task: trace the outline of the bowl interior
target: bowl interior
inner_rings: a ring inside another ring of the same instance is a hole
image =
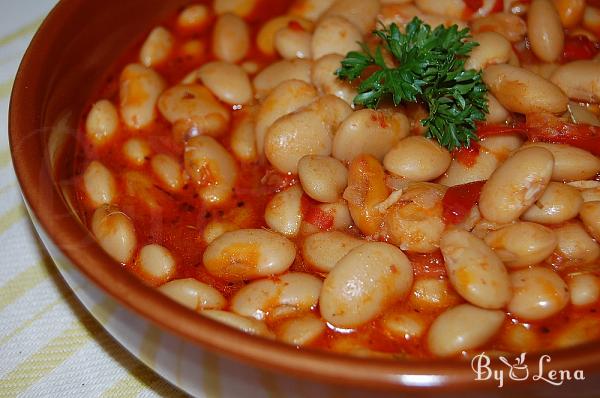
[[[121,270],[96,243],[71,210],[68,199],[69,187],[59,183],[56,169],[73,154],[74,136],[81,115],[89,101],[109,77],[112,65],[147,31],[190,0],[116,0],[94,1],[62,0],[51,13],[34,38],[23,60],[16,79],[11,102],[9,126],[13,161],[24,196],[39,223],[62,251],[83,273],[123,304],[162,327],[204,347],[258,366],[324,381],[371,388],[408,389],[424,386],[455,388],[472,386],[476,383],[469,363],[454,360],[408,361],[368,360],[309,350],[299,350],[287,345],[250,336],[203,318],[173,302],[142,283],[133,275]],[[591,344],[556,353],[553,357],[553,366],[559,369],[599,366],[600,360],[600,344]]]

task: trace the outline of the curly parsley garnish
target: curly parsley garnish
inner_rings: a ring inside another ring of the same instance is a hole
[[[463,146],[469,146],[472,139],[478,139],[475,134],[476,122],[484,120],[488,110],[486,94],[487,90],[482,80],[481,72],[474,70],[464,70],[464,59],[478,43],[464,40],[470,37],[468,28],[460,30],[454,25],[448,28],[440,26],[434,29],[416,17],[407,26],[404,34],[394,22],[391,26],[372,32],[382,40],[383,47],[397,60],[398,67],[390,67],[385,62],[381,45],[376,47],[374,54],[365,43],[361,43],[362,52],[354,51],[347,54],[336,74],[340,79],[352,81],[362,76],[367,68],[374,67],[375,71],[361,82],[358,88],[358,94],[354,99],[354,104],[376,109],[383,97],[390,96],[396,106],[404,102],[420,102],[426,104],[429,110],[429,116],[420,122],[428,128],[427,137],[436,139],[443,146],[451,150]]]

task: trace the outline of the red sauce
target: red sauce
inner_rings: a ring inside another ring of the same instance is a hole
[[[474,166],[476,162],[480,152],[480,145],[476,142],[471,142],[470,147],[462,147],[454,150],[452,154],[455,160],[456,160],[465,166],[469,168]]]
[[[580,60],[588,60],[593,58],[600,52],[600,44],[591,41],[587,36],[579,35],[575,36],[569,36],[565,38],[562,60],[565,63]]]
[[[448,224],[459,224],[466,219],[471,210],[478,202],[485,181],[478,181],[465,184],[453,186],[448,188],[442,200],[443,208],[443,215],[444,221]]]

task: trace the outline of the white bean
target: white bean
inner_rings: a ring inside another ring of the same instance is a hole
[[[313,234],[306,238],[302,245],[302,254],[305,261],[318,271],[325,272],[330,272],[335,266],[340,259],[341,259],[353,249],[364,244],[363,240],[342,232],[336,231],[328,231]]]
[[[483,73],[483,79],[491,93],[495,96],[504,107],[510,111],[526,114],[539,112],[556,113],[562,113],[567,110],[568,98],[559,87],[549,81],[538,75],[525,69],[505,64],[491,65],[486,68]]]
[[[579,214],[579,215],[583,223],[588,231],[596,240],[596,241],[600,241],[600,201],[591,201],[584,203]]]
[[[562,25],[567,29],[571,29],[575,27],[580,23],[583,16],[586,5],[586,0],[554,0],[554,4],[559,14]]]
[[[291,272],[277,278],[263,279],[251,282],[238,291],[231,299],[231,310],[240,315],[254,318],[259,320],[274,319],[296,313],[309,311],[316,307],[321,289],[322,281],[313,275],[297,272]]]
[[[340,16],[345,18],[358,27],[362,34],[366,34],[374,26],[376,18],[380,8],[379,0],[336,0],[324,14],[324,17],[331,16]]]
[[[119,262],[124,264],[130,261],[133,256],[137,243],[135,228],[130,218],[116,208],[107,205],[103,205],[96,209],[92,217],[91,224],[91,230],[101,247],[114,259]]]
[[[235,64],[245,58],[250,48],[250,31],[246,22],[237,15],[229,13],[223,13],[217,20],[214,26],[212,42],[212,46],[213,52],[218,59]]]
[[[163,281],[169,279],[174,273],[176,269],[176,263],[170,251],[165,247],[155,244],[151,244],[143,247],[139,252],[137,258],[137,264],[144,275],[154,280],[158,280]]]
[[[505,318],[504,312],[497,310],[487,310],[479,308],[469,304],[461,304],[446,311],[436,318],[430,327],[427,339],[428,346],[430,351],[437,356],[445,357],[457,354],[464,350],[474,349],[482,345],[486,342],[498,332]]]
[[[275,121],[281,117],[291,113],[313,102],[317,97],[317,93],[313,86],[306,82],[299,80],[286,80],[273,89],[265,98],[257,112],[255,131],[256,136],[257,152],[259,156],[264,156],[264,141],[267,130]]]
[[[465,11],[466,11],[466,6],[464,0],[415,0],[415,3],[418,8],[424,12],[430,14],[439,14],[447,16],[453,18],[462,19]]]
[[[408,340],[412,338],[417,338],[423,335],[427,325],[425,319],[420,314],[413,312],[407,312],[393,311],[385,314],[381,321],[383,327],[385,331],[398,338]]]
[[[194,311],[199,312],[203,310],[218,310],[222,309],[227,305],[227,301],[220,292],[211,286],[192,278],[180,279],[171,281],[164,284],[158,288],[159,291],[180,304]]]
[[[564,42],[564,33],[560,18],[553,1],[549,0],[533,0],[530,5],[527,17],[528,36],[531,48],[535,55],[543,61],[548,62],[556,61],[562,54]]]
[[[263,53],[270,56],[276,55],[275,50],[275,42],[277,33],[281,30],[297,24],[302,31],[309,32],[313,30],[313,23],[301,17],[289,15],[280,15],[269,20],[262,25],[256,36],[256,47]]]
[[[474,235],[464,230],[454,229],[443,234],[440,243],[440,248],[443,255],[451,284],[461,296],[471,303],[480,307],[490,309],[498,309],[503,307],[509,302],[512,293],[508,274],[500,258],[481,240]]]
[[[492,64],[500,64],[508,62],[510,58],[512,50],[511,44],[508,40],[498,33],[494,32],[484,32],[473,35],[473,41],[480,44],[472,50],[465,64],[465,69],[473,69],[480,70]]]
[[[404,250],[419,253],[431,253],[438,250],[441,235],[445,228],[445,224],[442,218],[442,201],[445,191],[444,186],[428,183],[415,183],[408,186],[398,201],[387,210],[384,217],[385,229],[389,236],[389,241]]]
[[[363,109],[354,112],[341,124],[335,134],[333,145],[333,157],[343,161],[349,162],[360,154],[368,154],[373,156],[381,161],[389,150],[403,138],[407,136],[409,132],[409,125],[407,117],[403,114],[398,112],[390,113],[368,109]]]
[[[208,21],[210,12],[209,8],[205,5],[201,4],[193,4],[186,7],[182,10],[178,16],[177,21],[177,25],[182,28],[187,29],[197,29],[203,27]]]
[[[594,274],[588,273],[576,274],[567,279],[568,288],[570,292],[570,298],[572,303],[577,306],[584,306],[592,304],[596,302],[600,299],[600,277]]]
[[[299,112],[293,113],[280,118],[268,129],[265,139],[265,155],[272,165],[281,172],[296,174],[299,160],[306,155],[331,155],[333,143],[333,131],[337,126],[337,121],[352,112],[348,104],[334,96],[324,96],[310,106]]]
[[[166,86],[165,82],[159,74],[153,70],[138,64],[130,64],[123,69],[120,78],[120,86],[119,90],[120,100],[120,112],[122,119],[126,126],[135,129],[141,129],[147,126],[155,120],[156,116],[156,103],[160,95]]]
[[[218,142],[214,138],[206,136],[198,136],[189,140],[186,146],[184,155],[185,169],[190,177],[198,186],[198,191],[203,201],[208,204],[217,204],[222,203],[230,198],[232,194],[232,189],[237,178],[237,166],[231,154]]]
[[[303,191],[299,184],[297,184],[275,194],[271,200],[267,203],[264,216],[266,224],[274,231],[288,237],[293,237],[297,235],[299,231],[302,219],[302,211],[301,200],[303,195]]]
[[[276,331],[278,340],[297,346],[307,345],[326,331],[326,325],[320,318],[310,313],[305,315],[286,320],[279,325]]]
[[[579,191],[575,188],[563,183],[550,182],[544,193],[537,202],[532,205],[522,216],[523,220],[535,222],[543,224],[559,224],[577,216],[583,203],[582,197]]]
[[[320,92],[324,94],[330,94],[342,99],[350,105],[353,105],[353,101],[358,92],[356,90],[349,82],[338,79],[334,72],[340,67],[340,63],[344,57],[344,56],[336,54],[330,54],[316,60],[313,65],[311,75],[313,84],[317,87]]]
[[[231,105],[242,104],[246,104],[252,100],[252,87],[248,75],[240,66],[230,63],[229,62],[211,62],[203,65],[198,72],[198,76],[206,87],[218,98],[222,101]]]
[[[362,40],[362,35],[356,26],[345,18],[337,16],[332,16],[321,19],[317,25],[312,37],[311,50],[314,58],[317,59],[329,54],[338,54],[343,56],[352,51],[356,51],[360,50],[359,42]]]
[[[440,309],[448,308],[461,302],[463,300],[454,290],[446,278],[422,277],[418,277],[414,282],[411,295],[409,301],[412,306],[420,311],[436,311]]]
[[[161,182],[163,186],[172,191],[178,191],[183,187],[184,181],[182,168],[178,160],[171,156],[166,154],[156,154],[151,160],[151,166],[154,173]]]
[[[125,156],[129,161],[135,165],[139,166],[145,163],[151,154],[151,149],[148,143],[144,140],[137,138],[131,138],[124,143],[122,150]]]
[[[92,161],[86,169],[83,175],[83,183],[86,194],[89,200],[94,207],[98,207],[104,204],[108,204],[112,203],[117,194],[116,182],[110,170],[98,161]]]
[[[203,310],[201,314],[206,317],[235,329],[237,329],[247,334],[259,336],[267,338],[274,338],[274,334],[269,329],[265,323],[252,318],[244,317],[227,311],[217,310],[211,310]]]
[[[538,264],[551,255],[557,246],[558,240],[553,230],[544,226],[538,224],[527,222],[518,222],[501,228],[486,235],[484,239],[487,245],[490,246],[507,267],[518,268]]]
[[[268,94],[276,87],[285,81],[294,79],[303,81],[307,83],[311,83],[311,69],[312,65],[311,61],[303,59],[295,59],[293,60],[283,60],[272,63],[256,75],[253,81],[255,91],[257,98],[262,98]]]
[[[560,258],[572,263],[580,263],[585,264],[592,263],[600,257],[600,245],[594,241],[584,228],[580,222],[571,222],[554,230],[558,239],[558,244],[556,249],[556,253]]]
[[[442,175],[448,168],[452,159],[450,153],[436,142],[422,136],[410,136],[399,141],[385,156],[383,160],[384,167],[392,173],[401,177],[414,181],[430,181]]]
[[[215,0],[213,6],[214,11],[217,15],[221,15],[227,13],[233,13],[241,17],[245,17],[249,15],[253,10],[256,5],[257,0]]]
[[[96,145],[101,145],[109,140],[114,136],[117,131],[119,124],[119,116],[116,107],[108,100],[100,100],[93,105],[86,119],[85,128],[88,139]]]
[[[147,67],[152,67],[162,63],[167,59],[173,48],[175,40],[172,34],[167,29],[159,26],[152,30],[141,47],[139,58],[142,64]]]
[[[304,191],[310,197],[320,202],[333,203],[341,199],[342,194],[347,185],[347,169],[341,162],[336,159],[327,156],[307,155],[300,159],[298,166],[298,175]]]
[[[557,273],[548,268],[536,267],[516,271],[510,275],[514,293],[512,298],[508,305],[508,311],[514,315],[525,320],[538,320],[550,317],[558,313],[568,304],[569,298],[569,292],[566,284]]]
[[[555,162],[551,180],[557,181],[570,180],[579,180],[590,179],[600,172],[600,159],[589,152],[585,150],[571,146],[562,144],[557,144],[538,142],[525,144],[528,147],[538,147],[543,148],[551,152],[554,158]]]
[[[309,20],[314,21],[318,20],[321,15],[336,1],[334,0],[295,0],[290,9],[290,13],[300,16]]]
[[[276,32],[274,39],[274,44],[276,51],[280,54],[282,58],[290,60],[298,58],[301,59],[312,59],[312,52],[311,47],[312,37],[311,33],[301,30],[286,27]]]
[[[196,134],[205,134],[215,135],[221,133],[227,128],[230,117],[229,111],[218,101],[206,87],[198,84],[181,84],[172,87],[165,91],[160,97],[158,101],[158,107],[161,113],[170,123],[174,124],[180,121],[187,123],[191,123],[196,130]]]
[[[296,253],[296,249],[293,243],[277,233],[259,229],[243,229],[235,231],[227,232],[216,239],[207,247],[203,255],[204,265],[210,274],[230,281],[255,279],[285,272],[293,263]]]
[[[387,243],[375,242],[369,242],[352,250],[340,260],[324,281],[320,299],[320,309],[322,317],[336,327],[347,328],[357,327],[377,317],[391,304],[403,298],[409,292],[413,279],[413,271],[409,260],[399,249]]]
[[[216,221],[211,221],[204,227],[203,234],[203,238],[206,243],[209,244],[222,235],[227,232],[234,231],[240,229],[238,226],[230,222]]]
[[[590,60],[581,60],[568,63],[560,66],[555,70],[550,79],[555,84],[563,90],[569,98],[592,103],[600,103],[600,73],[598,65],[598,61]]]
[[[523,19],[519,16],[504,12],[499,13],[494,13],[490,15],[474,19],[471,22],[471,32],[476,33],[491,31],[501,34],[508,40],[513,43],[521,41],[524,37],[527,31],[527,26]]]
[[[234,127],[231,134],[230,144],[232,152],[239,161],[246,162],[252,162],[258,159],[256,144],[255,122],[252,114],[249,113],[244,115]]]
[[[554,158],[551,152],[542,148],[525,148],[515,153],[495,171],[483,187],[479,203],[480,211],[484,218],[499,223],[506,223],[516,220],[534,203],[541,197],[549,182],[553,171],[554,163]]]

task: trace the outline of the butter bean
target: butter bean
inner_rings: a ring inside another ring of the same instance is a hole
[[[186,146],[184,157],[185,169],[192,180],[197,184],[197,188],[201,198],[206,204],[213,205],[222,203],[231,197],[233,187],[237,178],[237,166],[231,154],[217,141],[214,138],[206,136],[198,136],[189,140]]]
[[[597,240],[595,241],[600,241],[600,201],[591,201],[583,204],[579,215],[588,232]]]
[[[248,334],[272,339],[274,336],[273,332],[269,329],[265,323],[252,318],[244,317],[227,311],[217,310],[204,310],[200,314],[208,318]]]
[[[513,155],[496,170],[485,184],[482,190],[479,205],[481,213],[488,220],[500,223],[507,223],[517,219],[535,202],[542,196],[550,180],[554,165],[554,159],[551,152],[542,148],[528,148],[518,151]]]
[[[86,169],[83,175],[83,183],[87,198],[94,207],[98,207],[104,204],[108,204],[112,203],[117,194],[116,182],[110,170],[98,161],[92,161]]]
[[[539,142],[527,143],[524,147],[536,147],[543,148],[551,152],[555,161],[552,176],[552,181],[579,180],[590,179],[600,172],[600,159],[589,152],[585,150],[571,146],[562,144],[555,144]]]
[[[461,296],[471,303],[480,307],[490,309],[498,309],[503,307],[509,302],[512,293],[508,274],[500,258],[481,240],[474,235],[464,230],[456,229],[445,232],[442,236],[440,246],[445,262],[451,284]]]
[[[597,61],[591,60],[583,60],[579,61],[575,61],[559,66],[554,72],[550,78],[550,80],[564,91],[569,98],[576,100],[593,103],[600,103],[600,69]]]
[[[297,272],[292,272],[275,279],[263,279],[251,282],[238,291],[231,299],[231,310],[240,315],[254,318],[258,320],[273,319],[283,316],[288,316],[295,313],[309,311],[316,307],[321,289],[322,281],[313,275]]]
[[[524,222],[517,222],[493,231],[486,235],[484,239],[486,244],[490,246],[507,267],[518,268],[538,264],[551,255],[557,246],[558,240],[553,230],[536,223]]]
[[[188,308],[197,312],[204,310],[218,310],[222,309],[226,306],[227,302],[221,293],[211,286],[192,278],[187,278],[170,281],[164,284],[158,288],[159,291],[180,304]]]
[[[210,62],[202,66],[199,70],[198,75],[206,87],[218,98],[222,101],[231,105],[242,104],[246,104],[252,100],[252,87],[248,75],[240,66],[226,62]]]
[[[533,0],[530,5],[527,17],[528,37],[531,44],[531,48],[535,55],[542,60],[548,62],[556,61],[562,54],[564,42],[564,33],[559,14],[553,2],[549,0]]]
[[[160,75],[151,69],[138,64],[130,64],[123,69],[120,78],[119,85],[120,105],[120,112],[122,119],[126,126],[135,129],[141,129],[147,126],[155,120],[156,116],[156,104],[159,97],[166,85],[164,81]]]
[[[92,217],[91,224],[91,229],[99,244],[113,259],[123,264],[128,263],[133,256],[137,241],[134,224],[129,217],[116,208],[107,205],[103,205],[96,209]]]
[[[364,241],[345,233],[337,231],[329,231],[316,233],[311,235],[305,239],[302,245],[302,254],[305,261],[318,271],[325,272],[329,272],[334,268],[338,261],[355,248],[364,244]]]
[[[560,276],[550,269],[539,267],[534,267],[516,271],[510,275],[514,293],[512,298],[508,306],[508,311],[514,315],[525,320],[540,320],[553,316],[562,310],[567,304],[569,300],[569,292],[566,283],[562,280]]]
[[[341,162],[336,159],[327,156],[307,155],[300,159],[298,166],[298,172],[300,181],[305,192],[312,198],[320,202],[333,203],[341,199],[342,194],[347,185],[347,169]]]
[[[250,48],[250,31],[246,22],[237,15],[229,13],[223,13],[217,20],[214,26],[212,42],[213,52],[218,59],[235,64],[245,58]]]
[[[296,254],[296,249],[293,243],[277,233],[259,229],[243,229],[225,233],[211,243],[204,252],[203,260],[207,271],[213,275],[229,281],[256,279],[285,272],[293,262]]]
[[[315,59],[317,59],[329,54],[338,54],[344,56],[351,51],[356,51],[360,50],[359,42],[362,40],[362,35],[356,26],[345,18],[338,16],[330,16],[319,21],[313,34],[311,46],[311,51]]]
[[[108,100],[100,100],[93,105],[86,119],[85,127],[87,136],[90,141],[96,145],[101,145],[109,141],[116,134],[119,124],[119,116],[116,107]]]
[[[388,306],[404,297],[409,292],[413,279],[412,267],[406,256],[397,248],[389,244],[377,242],[369,242],[352,250],[340,260],[324,281],[320,298],[320,309],[322,317],[336,327],[347,328],[357,327],[379,316]]]
[[[389,149],[409,134],[409,125],[408,120],[404,114],[398,112],[390,113],[368,109],[363,109],[354,112],[341,124],[335,134],[333,142],[333,157],[343,161],[349,162],[357,156],[361,154],[366,154],[371,155],[381,161]]]
[[[567,110],[568,98],[559,87],[536,74],[525,69],[505,64],[499,65],[491,65],[486,68],[483,73],[483,79],[491,92],[505,108],[511,111],[525,114],[539,112],[558,113],[562,113]]]
[[[303,194],[302,189],[298,184],[276,193],[267,204],[265,211],[265,222],[272,230],[288,237],[292,237],[297,235],[300,228],[302,217],[301,201]]]
[[[401,177],[414,181],[430,181],[442,175],[448,168],[451,161],[451,157],[450,153],[436,142],[421,136],[410,136],[399,141],[385,156],[383,162],[385,168],[392,173]]]

